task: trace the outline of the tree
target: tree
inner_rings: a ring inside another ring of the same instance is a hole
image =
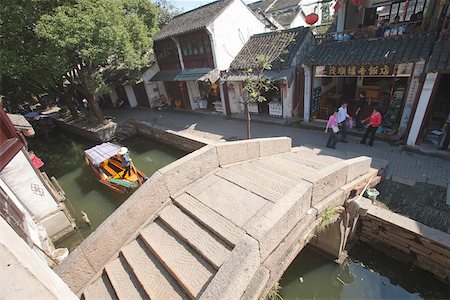
[[[249,108],[249,103],[254,103],[267,101],[267,100],[262,93],[271,90],[275,90],[279,88],[269,78],[264,75],[264,71],[271,70],[272,66],[269,62],[269,57],[265,55],[256,55],[256,59],[257,65],[256,69],[249,69],[245,71],[247,80],[244,85],[244,89],[245,93],[243,101],[247,124],[247,139],[251,139],[251,118]]]
[[[166,0],[156,0],[155,3],[158,9],[158,24],[161,29],[164,25],[165,25],[174,17],[179,14],[183,12],[181,9],[177,8],[169,2]]]
[[[0,65],[1,91],[9,107],[16,108],[20,105],[33,99],[39,99],[43,94],[53,98],[59,94],[62,81],[62,71],[69,66],[65,54],[42,38],[38,37],[35,33],[36,24],[42,15],[49,13],[64,1],[52,0],[47,1],[39,0],[4,0],[0,6],[1,39],[0,44]]]
[[[50,13],[43,15],[36,26],[36,32],[38,36],[45,39],[61,52],[66,54],[70,63],[70,67],[64,71],[64,79],[68,81],[70,85],[85,96],[92,108],[98,123],[102,123],[104,119],[94,93],[105,92],[109,90],[105,71],[119,69],[131,76],[135,76],[140,69],[149,63],[148,55],[152,49],[153,37],[157,29],[157,7],[148,0],[81,0],[73,4],[68,4],[60,6]]]

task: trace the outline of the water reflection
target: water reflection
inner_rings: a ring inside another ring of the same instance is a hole
[[[84,150],[93,146],[98,143],[67,134],[57,133],[48,139],[42,138],[34,138],[29,140],[29,149],[34,151],[46,164],[40,169],[50,176],[55,176],[65,192],[68,199],[65,203],[75,219],[78,227],[77,231],[57,243],[57,247],[65,247],[73,249],[123,203],[131,194],[119,194],[107,188],[96,180],[84,160]],[[127,146],[131,157],[136,166],[143,171],[146,176],[150,177],[155,171],[181,157],[186,153],[143,137],[135,137],[122,142],[122,145]],[[86,212],[91,222],[90,227],[81,218],[81,211]]]
[[[285,300],[290,299],[448,299],[448,287],[434,278],[430,273],[412,268],[389,257],[361,243],[355,246],[350,252],[350,257],[340,266],[328,260],[309,248],[305,248],[291,264],[280,282],[282,287],[281,294]]]

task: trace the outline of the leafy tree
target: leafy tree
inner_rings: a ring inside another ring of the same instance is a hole
[[[148,0],[80,0],[76,3],[63,5],[58,7],[50,13],[43,15],[36,26],[36,32],[38,36],[47,40],[61,52],[67,54],[71,67],[65,70],[64,77],[76,90],[85,96],[92,108],[98,123],[102,123],[104,118],[95,96],[95,92],[108,92],[107,71],[120,70],[132,76],[149,62],[148,55],[152,47],[153,37],[157,29],[157,7]]]
[[[35,34],[35,28],[38,21],[41,16],[50,12],[64,1],[54,0],[3,0],[0,9],[1,38],[0,43],[0,64],[1,92],[4,96],[7,106],[14,108],[26,102],[30,102],[32,98],[37,98],[43,95],[54,97],[61,92],[62,76],[62,70],[69,66],[64,54],[55,47]]]
[[[158,23],[160,28],[161,28],[165,25],[175,16],[183,12],[182,10],[176,7],[168,1],[166,0],[155,0],[155,3],[158,9]]]

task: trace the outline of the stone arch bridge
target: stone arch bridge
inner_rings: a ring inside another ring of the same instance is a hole
[[[304,147],[291,148],[291,139],[284,137],[222,143],[206,146],[159,170],[65,260],[55,270],[78,296],[87,299],[257,299],[267,293],[274,283],[278,281],[293,259],[309,241],[337,257],[342,253],[353,220],[346,215],[331,236],[310,238],[320,220],[326,207],[343,205],[353,190],[361,190],[368,181],[376,181],[377,170],[371,167],[371,158]]]

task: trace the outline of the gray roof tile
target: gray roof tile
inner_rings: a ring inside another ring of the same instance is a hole
[[[259,34],[251,36],[247,42],[232,62],[230,66],[230,70],[245,70],[257,67],[256,55],[268,55],[269,61],[272,65],[272,69],[279,69],[288,68],[295,54],[298,50],[306,37],[310,32],[309,28],[301,27],[272,32]]]
[[[190,32],[198,30],[207,26],[215,20],[215,18],[234,0],[218,0],[195,9],[181,14],[176,16],[166,25],[159,31],[154,40],[160,40]]]
[[[427,72],[431,72],[450,71],[450,41],[442,41],[435,44],[433,52],[430,59],[428,67]]]
[[[386,38],[363,40],[354,40],[343,42],[338,42],[324,43],[314,46],[305,59],[305,64],[316,65],[349,65],[358,64],[363,65],[388,63],[386,64],[397,63],[405,63],[428,59],[431,52],[435,38],[435,34],[409,34],[407,35],[402,35]]]

